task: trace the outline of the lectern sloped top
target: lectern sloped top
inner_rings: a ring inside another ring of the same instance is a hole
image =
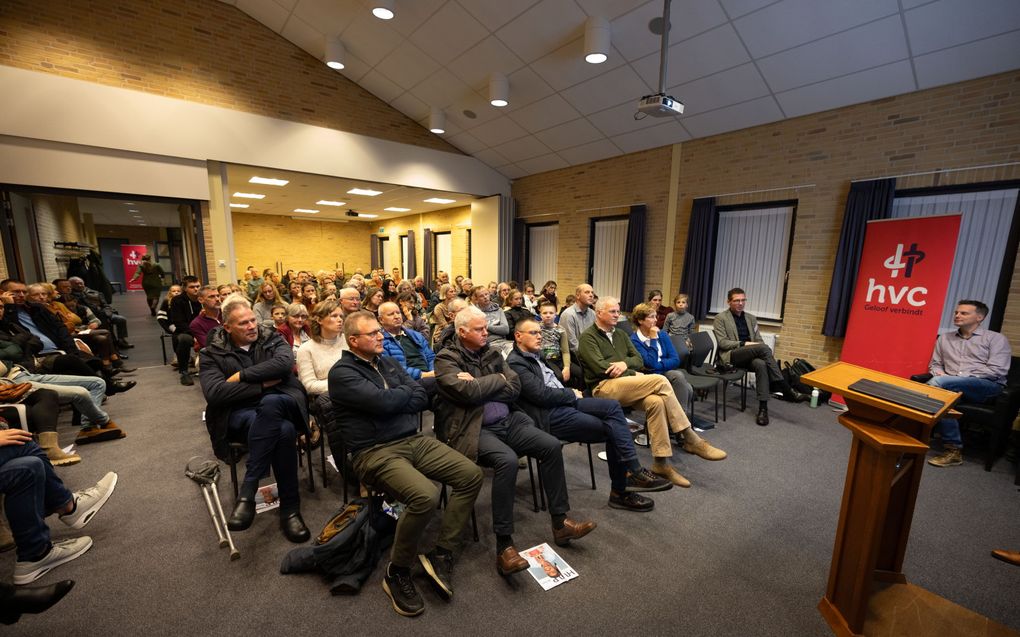
[[[855,404],[891,415],[903,417],[930,427],[947,414],[962,394],[904,379],[893,375],[844,362],[836,362],[801,376],[801,382],[843,396],[852,412]],[[934,413],[928,413],[876,397],[857,392],[848,387],[861,379],[867,379],[888,384],[921,393],[942,403],[942,407]]]

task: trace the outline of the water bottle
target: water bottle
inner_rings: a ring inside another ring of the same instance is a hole
[[[817,408],[819,401],[820,393],[818,388],[813,388],[811,393],[810,402],[810,408]]]

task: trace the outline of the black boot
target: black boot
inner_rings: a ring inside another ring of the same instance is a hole
[[[810,400],[810,395],[800,392],[795,389],[787,382],[783,381],[780,389],[782,393],[784,400],[791,402],[806,402]]]
[[[310,532],[303,521],[299,511],[285,512],[281,511],[280,525],[284,535],[291,542],[300,544],[306,542],[310,537]]]
[[[760,426],[765,426],[769,425],[768,404],[767,402],[761,402],[756,418],[756,424]]]
[[[256,514],[254,498],[241,495],[238,500],[232,513],[227,522],[227,526],[230,531],[243,531],[248,529],[252,524]]]
[[[21,614],[38,614],[44,612],[61,600],[73,587],[75,582],[71,580],[64,580],[51,585],[26,587],[22,586],[8,590],[5,584],[4,593],[0,598],[0,623],[7,624],[12,624],[16,622]]]

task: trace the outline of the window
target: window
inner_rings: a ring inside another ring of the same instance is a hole
[[[527,279],[531,280],[537,287],[543,286],[544,282],[557,279],[558,237],[558,224],[527,225],[527,242],[526,246],[527,262]]]
[[[727,291],[738,286],[747,292],[746,311],[760,318],[782,320],[796,202],[778,202],[747,207],[719,207],[711,300],[709,310],[712,314],[727,309]]]
[[[596,294],[601,297],[608,296],[620,298],[621,294],[626,247],[628,218],[591,219],[591,235],[593,239],[590,244],[589,260],[590,268],[590,280]],[[628,311],[632,308],[620,308]]]
[[[407,278],[408,268],[408,239],[407,235],[399,236],[401,248],[401,276],[404,280]]]
[[[902,196],[898,193],[893,203],[891,218],[900,218],[962,213],[961,226],[946,299],[940,322],[940,331],[954,331],[953,316],[957,301],[961,299],[980,300],[989,306],[989,317],[983,325],[990,329],[999,329],[1014,260],[1006,258],[1011,254],[1015,257],[1017,250],[1017,238],[1013,225],[1017,210],[1018,188],[1012,188],[945,192],[905,191]],[[1008,260],[1008,269],[1003,276]]]
[[[390,273],[393,266],[392,260],[392,256],[389,249],[389,237],[379,237],[379,246],[380,266],[386,274]]]
[[[451,280],[453,279],[452,268],[452,238],[450,232],[434,233],[435,251],[435,266],[437,271],[443,271],[451,274]]]

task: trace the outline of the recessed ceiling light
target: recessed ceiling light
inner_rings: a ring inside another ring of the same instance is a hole
[[[137,209],[129,209],[129,212],[132,212],[135,213],[140,211]]]
[[[250,207],[249,204],[235,203],[231,203],[228,205],[232,208],[240,208],[245,209]]]
[[[337,207],[342,206],[347,204],[341,201],[320,200],[315,203],[318,205],[332,206]]]
[[[361,213],[357,213],[358,218],[369,218],[367,219],[377,218],[378,216],[377,214]]]
[[[254,199],[262,199],[266,196],[262,194],[248,193],[240,192],[236,192],[231,196],[236,197]]]
[[[372,13],[378,18],[384,20],[391,20],[394,16],[394,0],[374,0],[372,7]]]
[[[249,179],[249,183],[277,186],[284,186],[288,184],[289,180],[278,179],[274,178],[266,178],[255,176]]]
[[[293,212],[297,212],[311,214],[315,214],[319,213],[319,210],[309,209],[299,208],[297,208],[293,210]]]
[[[129,205],[127,206],[136,205],[132,202],[124,202],[124,205]]]
[[[600,64],[607,60],[610,47],[611,34],[609,22],[604,18],[592,16],[587,20],[585,31],[585,61],[592,64]]]
[[[354,188],[346,192],[349,194],[368,196],[376,196],[382,194],[382,191],[378,191],[369,189]]]
[[[410,208],[396,207],[388,207],[384,209],[385,211],[396,212],[406,212],[411,210]]]
[[[426,203],[445,204],[453,203],[457,200],[435,197],[433,198],[429,198],[424,200]]]
[[[327,37],[325,44],[325,53],[324,60],[327,66],[335,70],[341,70],[345,68],[345,48],[339,37]]]

